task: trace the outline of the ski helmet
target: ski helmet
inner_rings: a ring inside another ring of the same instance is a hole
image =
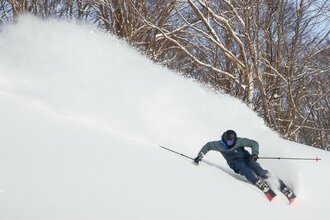
[[[235,131],[231,130],[228,130],[223,133],[222,138],[223,143],[225,143],[228,147],[232,147],[235,146],[235,145],[237,141],[237,135]]]

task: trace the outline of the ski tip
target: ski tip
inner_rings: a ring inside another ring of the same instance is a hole
[[[289,199],[290,206],[292,203],[293,203],[296,198],[297,197],[293,197]]]
[[[275,196],[271,195],[270,193],[266,193],[266,195],[267,199],[271,202]]]

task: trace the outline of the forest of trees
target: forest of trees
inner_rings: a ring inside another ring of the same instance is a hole
[[[50,17],[79,20],[94,24],[126,41],[151,59],[185,76],[193,78],[218,91],[230,94],[242,100],[262,117],[267,125],[287,139],[330,151],[330,0],[164,0],[0,0],[0,25],[14,22],[20,13],[29,13],[42,18]]]

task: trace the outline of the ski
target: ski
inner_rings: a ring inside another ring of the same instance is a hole
[[[269,189],[267,192],[263,192],[265,193],[265,195],[269,201],[272,201],[273,198],[276,197],[276,193],[270,188]]]
[[[269,201],[272,201],[273,198],[276,197],[276,194],[270,187],[263,179],[259,179],[255,185],[263,192]]]
[[[264,178],[260,177],[259,178],[263,180],[268,186],[270,189],[269,185],[272,185],[271,182],[276,182],[274,181],[278,182],[278,184],[276,183],[276,188],[289,200],[289,204],[292,204],[294,201],[296,197],[296,196],[292,189],[287,186],[281,179],[277,177],[273,177],[269,174],[268,173],[268,178]],[[275,196],[277,195],[274,192]],[[270,193],[272,193],[271,191]],[[274,186],[275,188],[275,185]]]
[[[279,186],[279,190],[282,191],[280,192],[284,194],[289,201],[289,202],[291,205],[294,201],[296,197],[296,196],[292,190],[280,179],[278,179],[280,185]]]

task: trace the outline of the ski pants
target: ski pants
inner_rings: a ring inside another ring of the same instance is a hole
[[[258,176],[260,176],[262,178],[267,178],[268,171],[262,168],[259,163],[250,158],[246,159],[239,160],[234,163],[230,164],[230,168],[234,170],[234,172],[244,176],[248,179],[247,180],[253,184],[255,184],[258,180]]]

